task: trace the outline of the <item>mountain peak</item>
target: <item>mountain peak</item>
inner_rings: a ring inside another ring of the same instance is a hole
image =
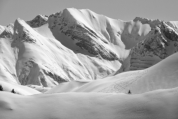
[[[37,43],[40,43],[35,40],[37,36],[38,37],[41,37],[41,35],[34,31],[34,29],[28,25],[25,21],[19,18],[17,19],[16,20],[14,24],[14,34],[13,36],[14,40],[22,41],[21,40],[24,42],[35,43],[39,44]]]
[[[152,29],[153,27],[157,26],[163,22],[163,20],[155,19],[151,19],[140,17],[136,17],[136,19],[135,17],[133,21],[136,21],[134,22],[139,21],[143,24],[149,24]]]
[[[13,27],[14,29],[14,24],[12,23],[8,24],[7,26],[3,27],[3,29],[0,34],[0,37],[12,38],[14,32]]]
[[[30,21],[27,21],[27,25],[28,24],[32,27],[34,28],[39,27],[47,23],[48,19],[48,16],[46,15],[37,15],[35,18]]]

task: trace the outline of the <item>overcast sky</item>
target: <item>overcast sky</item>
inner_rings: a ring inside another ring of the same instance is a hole
[[[15,21],[16,18],[20,18],[26,20],[30,20],[34,18],[37,14],[49,15],[56,12],[60,11],[66,8],[72,7],[80,9],[86,8],[91,10],[99,14],[102,14],[112,18],[126,20],[131,20],[135,18],[136,16],[149,18],[152,19],[161,19],[167,21],[178,21],[178,14],[177,16],[178,8],[178,0],[0,0],[0,25],[6,25],[10,23]]]

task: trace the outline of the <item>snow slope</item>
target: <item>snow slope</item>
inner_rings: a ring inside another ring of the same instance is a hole
[[[14,92],[15,90],[16,94],[25,95],[29,95],[40,94],[40,92],[34,89],[30,88],[26,86],[24,86],[17,84],[13,83],[15,84],[11,83],[9,83],[4,81],[0,81],[0,85],[2,86],[3,90],[3,91],[7,92],[11,92],[14,88]]]
[[[64,81],[77,80],[83,80],[87,79],[90,80],[91,78],[86,69],[80,62],[78,58],[73,52],[62,45],[54,39],[47,38],[41,35],[29,26],[22,20],[21,19],[17,19],[15,23],[14,31],[15,31],[14,37],[14,41],[12,43],[12,47],[15,47],[19,49],[18,58],[16,65],[16,69],[19,80],[23,85],[31,84],[38,85],[49,86],[53,86],[59,83]]]
[[[3,92],[0,92],[0,118],[3,119],[60,119],[58,118],[65,119],[84,119],[82,118],[89,119],[147,119],[177,119],[178,117],[177,111],[178,107],[178,88],[173,88],[175,89],[160,90],[143,94],[136,95],[120,94],[110,93],[112,94],[100,93],[76,93],[50,94],[46,94],[30,96],[23,96],[15,94]]]
[[[128,93],[129,89],[133,93],[142,93],[159,89],[165,89],[174,88],[178,86],[178,78],[177,80],[178,74],[178,53],[175,53],[164,60],[147,69],[143,70],[131,71],[126,72],[117,74],[117,73],[112,76],[107,77],[101,80],[96,80],[91,82],[83,83],[85,84],[79,86],[80,82],[71,82],[62,84],[46,92],[47,93],[66,92],[93,92],[118,93]]]
[[[95,57],[91,57],[84,54],[78,53],[76,53],[74,52],[82,64],[82,65],[86,67],[87,70],[92,78],[92,79],[96,79],[105,77],[117,70],[120,65],[121,65],[119,61],[111,61],[113,62],[106,60],[100,60],[99,58]],[[55,38],[49,28],[48,29],[48,24],[46,24],[34,29],[36,31],[40,34],[44,36],[45,37],[52,39],[56,39]]]
[[[13,29],[13,24],[9,24],[8,26],[4,27],[4,29],[2,33],[0,35],[0,77],[2,81],[6,81],[10,83],[18,83],[18,80],[16,74],[15,65],[16,61],[16,57],[17,53],[16,52],[17,50],[12,48],[11,45],[12,41]]]

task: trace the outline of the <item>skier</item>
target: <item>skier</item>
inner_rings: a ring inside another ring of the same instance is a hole
[[[13,88],[11,92],[15,94],[16,93],[14,89]]]
[[[0,87],[0,91],[3,91],[3,88],[1,84]]]
[[[131,94],[131,91],[129,89],[128,94]]]

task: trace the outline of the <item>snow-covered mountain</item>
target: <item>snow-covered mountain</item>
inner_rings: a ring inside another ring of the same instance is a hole
[[[7,91],[5,92],[0,92],[0,118],[4,119],[37,118],[41,119],[48,118],[64,118],[68,119],[79,113],[75,118],[83,118],[81,117],[91,118],[90,113],[94,113],[92,118],[108,118],[107,114],[112,118],[119,118],[128,119],[132,117],[131,115],[127,117],[128,113],[134,115],[134,118],[145,118],[161,119],[165,116],[165,119],[176,119],[178,116],[175,112],[177,108],[176,102],[178,82],[178,52],[178,21],[169,21],[155,20],[138,17],[129,21],[125,21],[118,19],[113,19],[103,15],[98,14],[88,9],[83,9],[68,8],[48,16],[44,15],[38,15],[33,19],[28,21],[18,18],[12,23],[6,26],[0,26],[0,91]],[[55,113],[61,106],[65,109],[60,113]],[[75,115],[72,111],[75,107],[79,110]],[[44,110],[48,108],[54,112],[46,113]],[[131,96],[125,95],[129,92],[136,95]],[[136,104],[143,101],[140,107]],[[155,103],[159,103],[158,107],[153,106]],[[35,114],[31,115],[30,110],[33,110]],[[25,95],[33,95],[25,99]],[[81,101],[83,105],[77,106]],[[162,107],[160,112],[156,109]],[[96,110],[92,107],[97,105]],[[106,106],[100,108],[101,104]],[[65,102],[70,102],[71,106]],[[15,111],[5,111],[6,109]],[[1,114],[1,110],[6,113]],[[27,101],[32,105],[26,104]],[[16,93],[16,95],[8,93]],[[172,100],[168,100],[171,96]],[[71,115],[67,115],[70,111]],[[167,109],[166,103],[169,108]],[[117,101],[117,107],[115,104]],[[122,107],[128,105],[124,108]],[[100,115],[105,114],[105,116]]]
[[[1,26],[1,41],[5,48],[2,47],[2,56],[4,56],[2,68],[3,67],[9,71],[2,71],[6,78],[1,79],[3,80],[23,85],[35,85],[47,87],[52,87],[63,82],[75,80],[80,81],[87,81],[101,79],[113,74],[114,73],[119,73],[130,70],[145,69],[157,63],[163,59],[177,51],[177,22],[165,22],[158,20],[153,20],[137,17],[133,20],[129,21],[116,20],[102,15],[97,14],[90,10],[84,9],[79,10],[74,8],[68,8],[49,16],[44,15],[38,15],[30,21],[25,21],[19,18],[15,22],[5,26]]]
[[[159,20],[154,20],[138,17],[130,21],[125,21],[113,19],[102,15],[97,14],[90,10],[84,9],[67,8],[59,12],[49,15],[51,16],[42,15],[38,15],[30,21],[25,21],[19,18],[14,23],[10,23],[9,25],[0,27],[0,36],[2,45],[1,49],[2,73],[3,77],[2,80],[10,83],[14,83],[24,85],[31,85],[48,87],[52,87],[61,83],[75,80],[78,81],[88,81],[101,79],[111,75],[125,71],[143,69],[147,68],[155,64],[176,52],[178,48],[177,41],[178,36],[177,31],[177,22],[175,21],[166,22]]]

